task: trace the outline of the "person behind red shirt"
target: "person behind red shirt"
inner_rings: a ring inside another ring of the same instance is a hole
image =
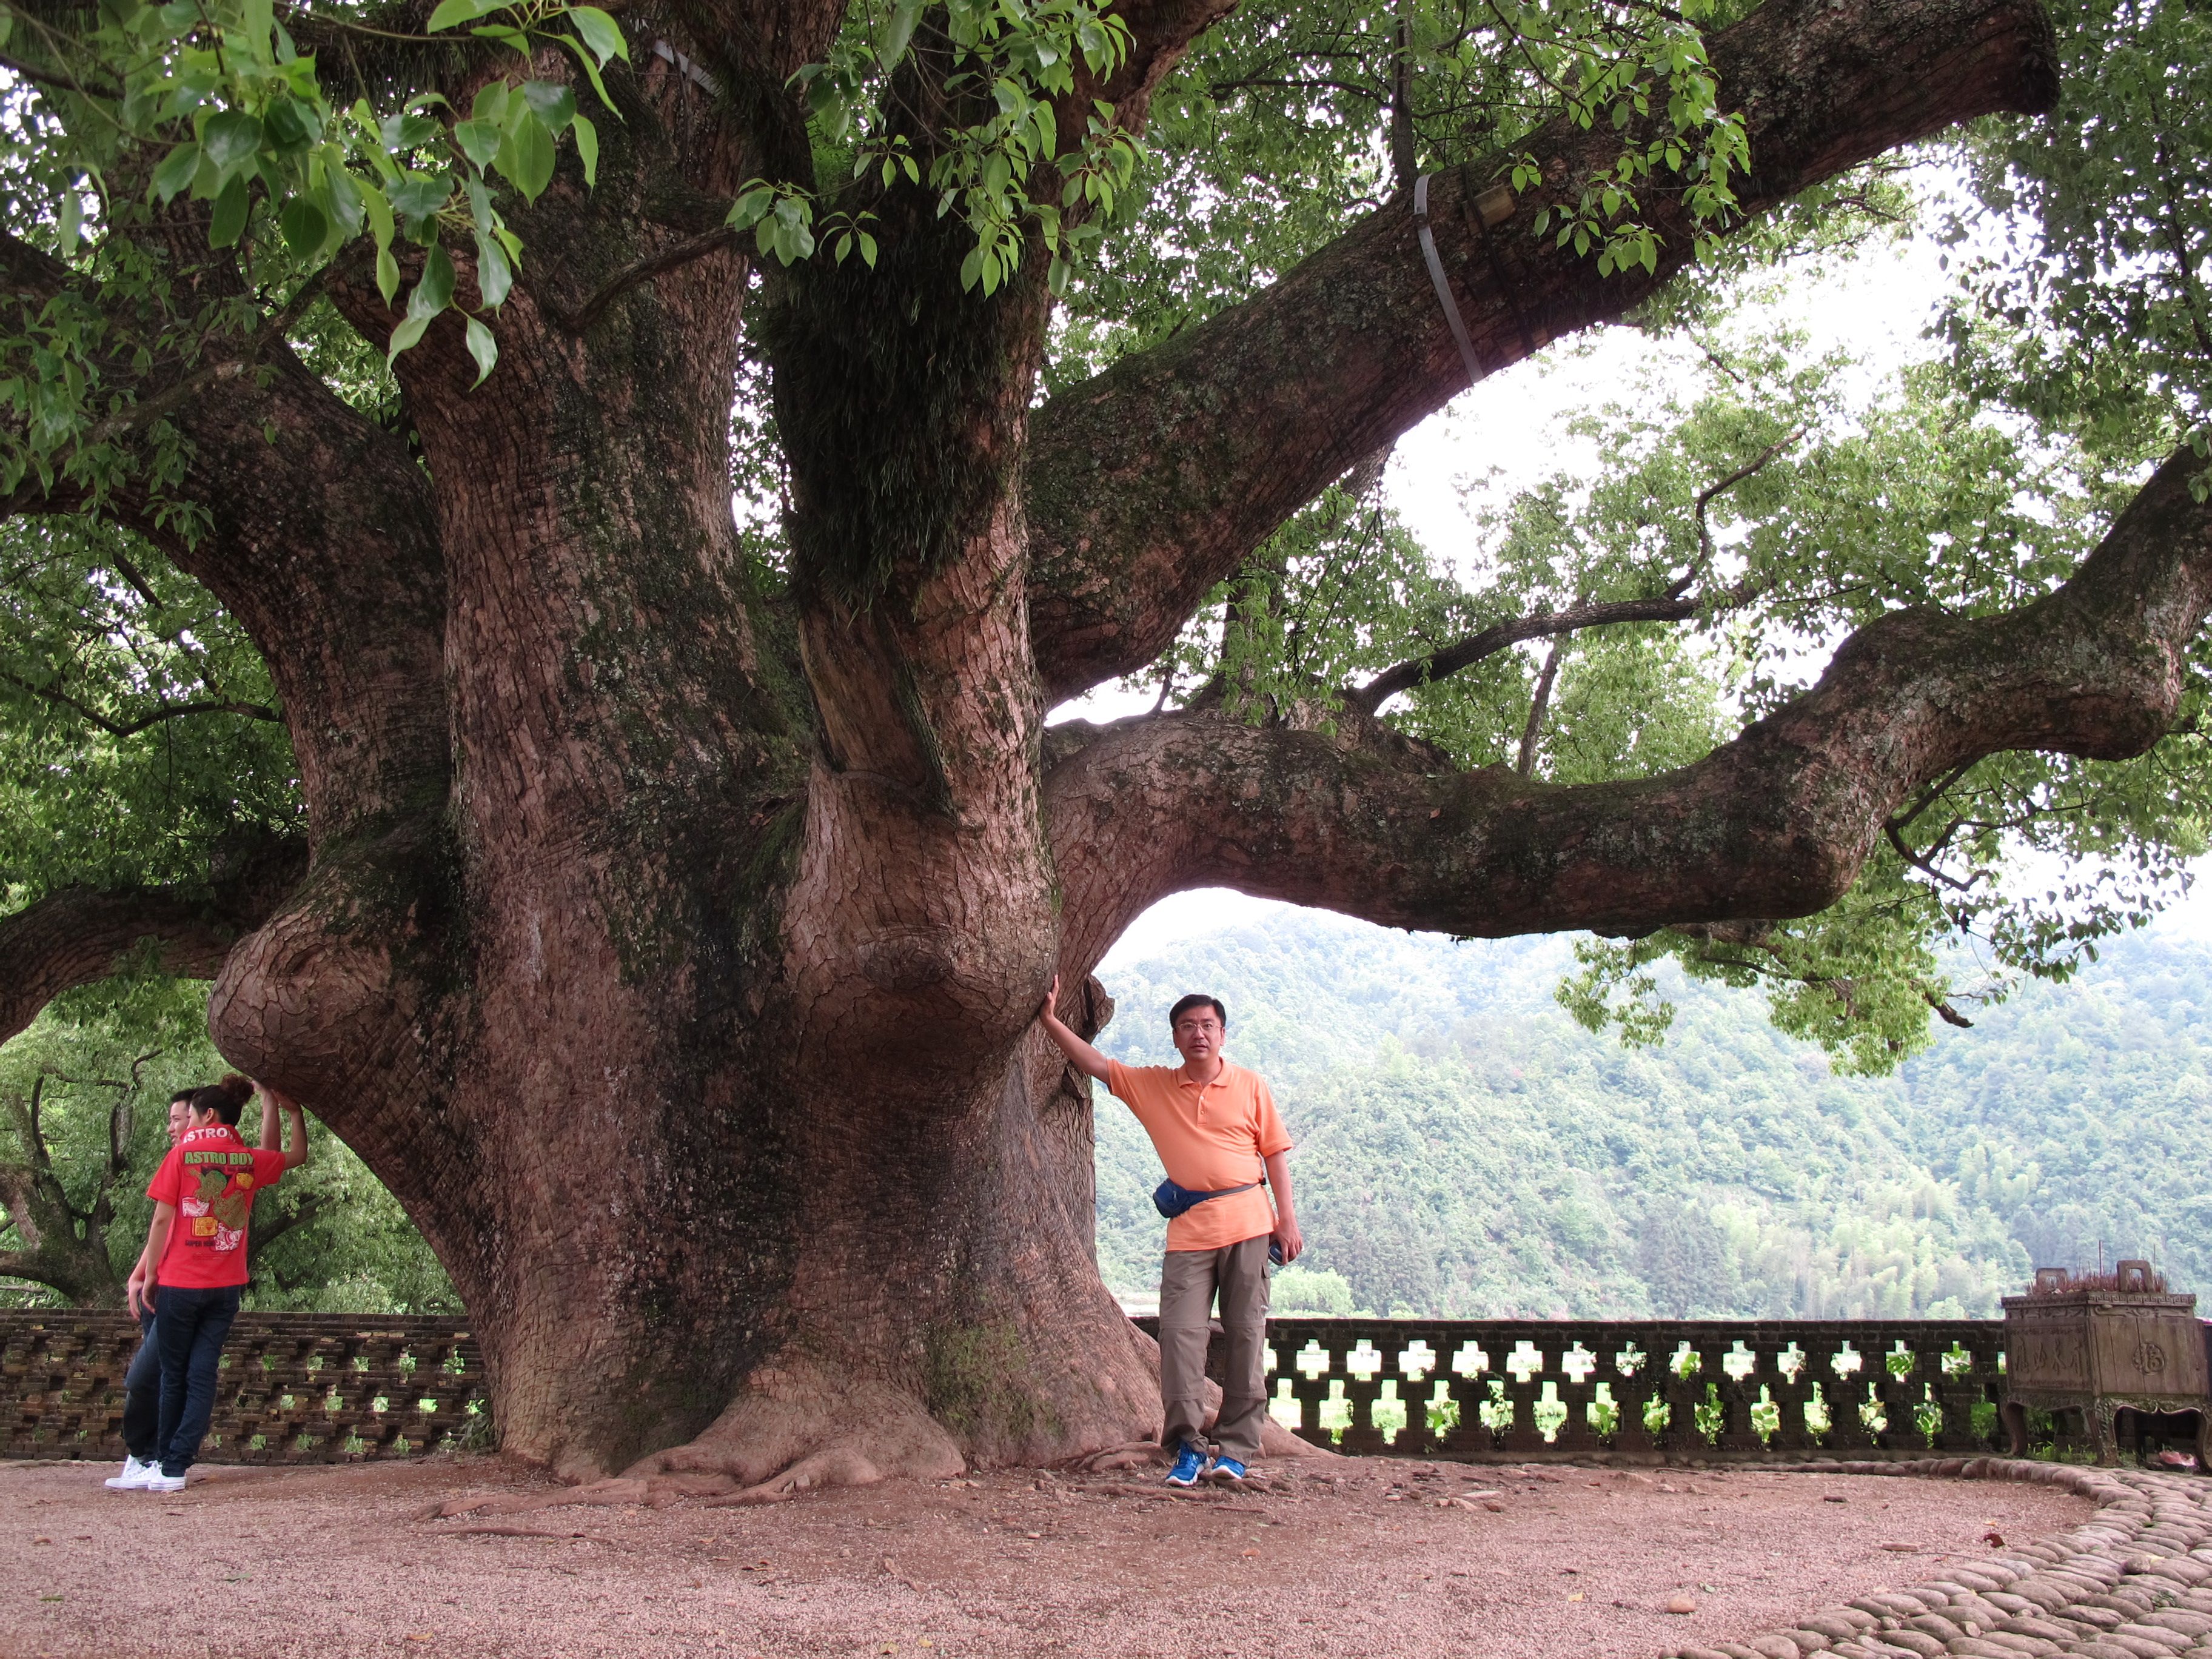
[[[155,1444],[159,1413],[160,1372],[158,1343],[154,1334],[153,1286],[143,1279],[143,1262],[134,1267],[125,1284],[126,1307],[141,1325],[141,1342],[125,1372],[121,1431],[127,1452],[122,1473],[104,1481],[109,1490],[142,1490],[149,1478],[159,1473],[159,1457]],[[169,1145],[173,1149],[188,1131],[190,1103],[195,1090],[186,1089],[174,1093],[168,1103],[167,1121]],[[264,1144],[274,1144],[264,1132]]]
[[[246,1279],[246,1239],[254,1195],[308,1158],[304,1119],[297,1104],[272,1091],[266,1091],[288,1118],[288,1146],[283,1151],[248,1148],[234,1127],[255,1087],[252,1080],[234,1073],[191,1095],[186,1133],[161,1165],[147,1190],[156,1206],[137,1276],[158,1285],[155,1328],[162,1375],[156,1440],[161,1471],[144,1479],[143,1490],[181,1491],[211,1419],[222,1347],[237,1314]]]

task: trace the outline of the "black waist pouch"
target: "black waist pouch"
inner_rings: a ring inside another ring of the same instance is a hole
[[[1251,1189],[1261,1183],[1255,1182],[1220,1189],[1202,1190],[1182,1188],[1171,1180],[1164,1180],[1152,1194],[1155,1207],[1162,1216],[1170,1219],[1176,1218],[1198,1204],[1211,1199]]]

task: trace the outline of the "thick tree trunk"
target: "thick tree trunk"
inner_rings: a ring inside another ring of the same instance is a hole
[[[341,905],[301,902],[232,958],[216,990],[215,1031],[226,1053],[309,1097],[404,1202],[453,1276],[483,1341],[503,1444],[574,1479],[617,1473],[651,1453],[725,1481],[957,1469],[966,1459],[1052,1459],[1155,1427],[1146,1347],[1105,1293],[1091,1259],[1089,1109],[1029,1030],[1055,957],[1053,877],[1038,797],[1039,703],[1023,619],[1018,493],[1007,487],[1035,367],[1038,296],[1002,302],[1010,327],[985,339],[937,251],[882,278],[925,287],[939,329],[850,330],[857,295],[784,307],[799,538],[823,575],[797,603],[763,603],[738,563],[729,510],[726,414],[745,264],[723,252],[624,293],[579,340],[562,320],[634,252],[624,198],[652,168],[611,134],[595,192],[564,176],[525,226],[532,258],[558,273],[505,307],[497,397],[476,394],[457,323],[441,323],[399,366],[431,470],[446,599],[444,684],[456,783],[447,824],[408,858],[374,864],[326,845],[307,890],[373,889],[386,947],[367,968]],[[890,428],[892,454],[870,457],[853,385],[903,363],[918,392],[957,349],[970,365],[954,431]],[[855,464],[938,465],[899,503],[850,487]],[[372,289],[333,285],[367,332],[388,325]],[[744,175],[734,155],[714,168],[726,193]]]

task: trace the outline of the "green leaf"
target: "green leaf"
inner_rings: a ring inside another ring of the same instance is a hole
[[[594,123],[578,112],[572,118],[572,127],[574,141],[588,187],[595,187],[597,162],[599,158],[599,141]]]
[[[467,158],[479,169],[489,167],[499,153],[504,135],[499,127],[485,121],[472,119],[456,124],[453,130],[453,138]]]
[[[442,0],[431,15],[425,27],[428,33],[437,33],[475,20],[501,9],[506,0]]]
[[[393,223],[392,208],[382,188],[373,185],[357,185],[365,216],[379,249],[388,248],[392,240]]]
[[[534,201],[550,180],[555,166],[555,148],[552,137],[534,114],[526,114],[506,136],[497,153],[497,168],[512,181],[527,201]]]
[[[878,42],[878,59],[886,71],[895,66],[904,58],[921,13],[921,0],[898,0]]]
[[[496,309],[503,301],[512,288],[513,273],[505,252],[496,239],[479,231],[475,237],[477,257],[477,281],[481,302],[487,308]]]
[[[151,190],[166,206],[189,185],[200,164],[202,151],[199,144],[188,141],[173,149],[155,169],[152,180]]]
[[[417,317],[410,313],[396,326],[392,335],[387,356],[387,365],[396,360],[397,356],[419,342],[432,319],[428,317]]]
[[[306,261],[319,252],[331,231],[330,222],[315,203],[297,196],[286,204],[279,215],[279,227],[287,246],[295,257]]]
[[[866,264],[872,270],[876,267],[878,256],[878,246],[876,239],[865,230],[856,234],[861,256]]]
[[[241,9],[241,29],[232,33],[232,39],[246,47],[257,62],[266,64],[270,61],[270,52],[273,29],[273,0],[245,0]]]
[[[427,252],[422,274],[410,294],[406,314],[410,318],[431,319],[450,306],[456,280],[454,267],[442,247],[434,245]]]
[[[76,251],[82,226],[82,203],[81,183],[72,176],[65,185],[61,193],[58,215],[58,234],[61,252],[65,258]]]
[[[579,35],[603,65],[611,58],[618,57],[628,62],[629,54],[625,38],[614,19],[601,9],[590,6],[573,6],[567,14]]]
[[[376,281],[381,295],[389,308],[398,289],[401,276],[398,265],[388,246],[379,247],[376,260]]]
[[[504,130],[514,100],[511,90],[503,81],[491,81],[478,89],[471,103],[471,119]]]
[[[179,119],[188,116],[208,100],[219,82],[212,68],[187,68],[179,74],[168,92],[167,99],[162,107],[164,115],[168,118]]]
[[[410,173],[389,192],[391,205],[402,217],[412,222],[427,220],[443,209],[453,191],[450,176],[444,173],[427,174]]]
[[[222,112],[209,118],[201,131],[201,146],[210,161],[227,175],[250,161],[258,154],[263,137],[262,122],[251,113],[236,110]]]
[[[606,90],[601,76],[599,65],[582,42],[573,36],[560,36],[560,40],[574,55],[591,82],[602,106],[615,113],[619,121],[620,116]]]
[[[442,131],[438,121],[417,113],[400,113],[386,118],[380,125],[379,130],[386,151],[395,157],[436,143]]]
[[[479,320],[471,317],[466,323],[465,337],[467,347],[478,367],[478,374],[472,386],[480,386],[496,364],[498,355],[495,341],[490,331]]]
[[[210,234],[210,246],[225,247],[235,245],[242,234],[246,222],[249,206],[247,182],[244,174],[233,174],[216,200]]]
[[[365,221],[365,207],[362,188],[347,171],[341,167],[331,168],[319,203],[348,239],[359,234]]]
[[[309,147],[320,137],[321,120],[313,109],[295,99],[285,98],[271,100],[264,108],[261,119],[264,137],[268,143],[280,153],[295,154]]]
[[[761,184],[741,192],[726,218],[726,224],[739,229],[749,228],[759,222],[775,204],[775,193],[772,186]]]
[[[521,90],[529,107],[555,137],[566,131],[578,112],[574,90],[564,83],[531,80],[523,82]]]

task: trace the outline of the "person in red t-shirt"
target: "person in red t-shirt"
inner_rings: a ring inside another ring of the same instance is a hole
[[[237,1314],[246,1279],[246,1239],[254,1195],[308,1159],[304,1118],[296,1103],[269,1091],[288,1120],[288,1146],[282,1151],[248,1148],[234,1127],[256,1085],[234,1073],[191,1097],[187,1132],[163,1163],[147,1190],[156,1206],[137,1276],[158,1285],[155,1330],[161,1357],[161,1383],[157,1445],[161,1471],[145,1479],[143,1490],[181,1491],[211,1419],[222,1347]]]
[[[127,1451],[122,1473],[103,1482],[110,1490],[140,1490],[161,1472],[158,1440],[161,1383],[159,1342],[155,1334],[156,1285],[146,1276],[149,1265],[141,1258],[126,1281],[126,1306],[140,1322],[143,1340],[126,1371],[121,1433]],[[178,1146],[190,1127],[190,1108],[196,1089],[176,1091],[168,1103],[167,1127],[169,1146]],[[264,1150],[276,1151],[282,1146],[277,1097],[264,1089],[258,1146]]]

